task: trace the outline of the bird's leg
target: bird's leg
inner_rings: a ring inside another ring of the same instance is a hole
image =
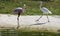
[[[19,16],[21,15],[18,15],[17,20],[17,30],[19,27]]]
[[[39,19],[41,19],[43,15],[42,15],[35,21],[39,21]]]
[[[48,22],[50,22],[48,17],[48,13],[47,16]]]

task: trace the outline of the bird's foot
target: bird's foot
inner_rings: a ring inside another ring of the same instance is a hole
[[[40,20],[35,20],[38,21]]]
[[[16,28],[19,29],[19,26]]]
[[[50,22],[49,20],[48,22]]]

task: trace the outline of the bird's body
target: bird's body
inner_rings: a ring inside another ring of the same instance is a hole
[[[50,12],[47,8],[43,7],[39,9],[44,13],[42,14],[52,14],[51,11]]]
[[[15,9],[14,12],[16,14],[21,15],[19,14],[23,13],[23,9],[20,7],[19,7]]]

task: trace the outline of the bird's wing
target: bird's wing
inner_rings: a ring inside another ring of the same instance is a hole
[[[53,13],[47,9],[48,8],[43,7],[40,9],[44,12],[47,12],[51,14]]]
[[[42,6],[42,10],[45,12],[49,12],[49,10],[47,8],[43,7]]]
[[[19,8],[15,8],[18,9],[23,9],[21,7],[17,7]]]

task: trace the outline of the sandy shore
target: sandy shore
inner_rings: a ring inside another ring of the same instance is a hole
[[[45,27],[43,28],[54,29],[60,29],[60,16],[55,15],[53,16],[49,16],[50,22],[47,22],[47,20],[46,16],[43,16],[38,22],[34,21],[37,20],[40,16],[39,15],[35,15],[31,16],[27,15],[28,16],[22,16],[18,19],[20,19],[19,23],[20,21],[20,27],[31,26],[31,27],[40,28]],[[17,16],[17,15],[4,14],[0,14],[0,27],[12,27],[16,28],[17,26],[17,18],[16,20]]]

